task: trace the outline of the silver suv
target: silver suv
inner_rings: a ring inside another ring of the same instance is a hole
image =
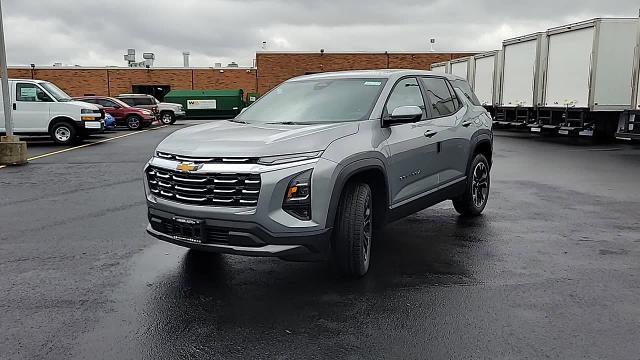
[[[290,260],[332,260],[346,276],[363,276],[369,269],[376,228],[451,198],[456,211],[465,216],[478,216],[486,206],[489,190],[493,135],[490,115],[478,102],[465,80],[454,76],[414,70],[380,70],[316,74],[288,80],[261,98],[234,119],[194,126],[175,132],[160,143],[144,170],[150,234],[162,240],[197,250],[253,256],[272,256]]]
[[[154,112],[162,124],[167,125],[173,124],[178,119],[185,117],[185,112],[180,104],[161,102],[157,100],[154,96],[143,94],[121,94],[116,97],[131,106],[150,110]]]

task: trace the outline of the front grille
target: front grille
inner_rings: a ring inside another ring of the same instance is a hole
[[[148,184],[151,191],[155,196],[173,201],[190,204],[231,207],[237,207],[256,206],[259,196],[261,181],[259,174],[236,174],[222,173],[198,174],[168,170],[150,166],[146,172]]]
[[[157,151],[156,154],[159,158],[170,160],[180,161],[185,162],[192,162],[196,164],[205,163],[221,163],[244,164],[253,164],[257,163],[258,159],[256,158],[250,158],[228,157],[202,157],[186,156],[162,152]]]

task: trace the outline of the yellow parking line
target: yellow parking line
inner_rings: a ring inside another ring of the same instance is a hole
[[[167,125],[163,125],[156,128],[141,130],[134,132],[113,137],[94,142],[81,145],[52,152],[43,154],[26,159],[30,161],[43,158],[62,153],[91,146],[94,145],[110,141],[126,137],[162,128],[167,127]],[[5,168],[7,165],[0,165],[0,169]]]

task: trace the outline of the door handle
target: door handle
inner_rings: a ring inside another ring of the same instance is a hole
[[[13,110],[16,110],[17,108],[16,103],[13,103]]]
[[[427,130],[424,134],[424,136],[430,138],[436,135],[438,132],[434,130]]]
[[[472,123],[471,121],[465,121],[460,124],[464,127],[468,127],[473,124]]]

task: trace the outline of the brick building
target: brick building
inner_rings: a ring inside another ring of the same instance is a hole
[[[243,89],[245,93],[250,92],[264,93],[280,83],[292,77],[312,73],[345,70],[391,68],[429,69],[431,64],[471,55],[473,53],[436,53],[432,52],[420,53],[343,53],[257,52],[256,57],[256,68],[152,68],[148,69],[116,67],[37,67],[33,70],[29,67],[10,67],[9,76],[13,78],[33,78],[51,81],[74,97],[89,94],[114,96],[123,93],[138,92],[146,86],[155,86],[176,90],[199,89]]]

